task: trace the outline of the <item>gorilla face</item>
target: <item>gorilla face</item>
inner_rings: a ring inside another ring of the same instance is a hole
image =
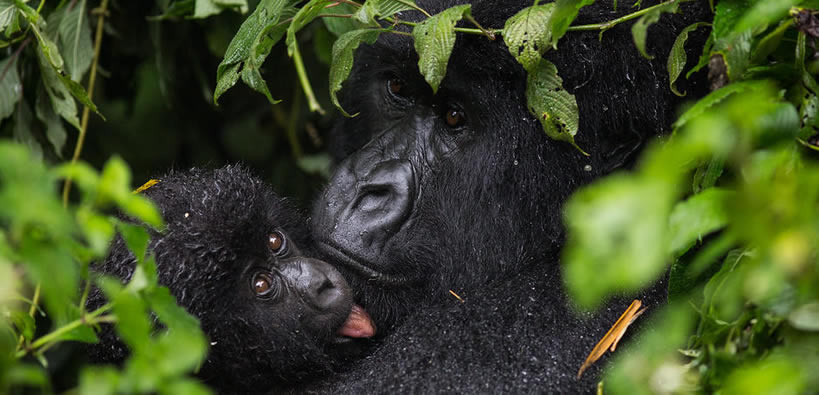
[[[167,287],[187,311],[198,318],[212,345],[207,360],[200,372],[201,377],[216,388],[233,391],[256,391],[280,384],[296,383],[308,377],[328,372],[334,365],[335,345],[352,337],[370,337],[374,330],[365,312],[354,306],[351,289],[339,272],[327,263],[311,257],[298,247],[311,247],[306,221],[270,188],[241,167],[229,166],[215,170],[195,170],[168,174],[157,184],[144,192],[160,209],[168,227],[163,234],[152,232],[150,248],[155,255],[159,282]],[[94,270],[125,279],[130,278],[134,268],[134,259],[120,240],[113,245],[111,255]],[[109,327],[97,348],[103,352],[111,346],[111,332]],[[98,291],[90,300],[90,304],[101,303]]]
[[[341,93],[344,109],[361,115],[342,120],[334,130],[337,157],[342,158],[330,183],[314,207],[312,229],[323,254],[343,269],[359,300],[382,327],[395,324],[418,307],[451,298],[449,290],[468,293],[508,273],[515,273],[527,264],[547,262],[555,267],[549,278],[559,288],[559,268],[553,259],[561,242],[560,208],[571,192],[594,177],[622,165],[646,136],[654,135],[670,123],[674,99],[668,91],[663,71],[665,61],[640,58],[633,46],[628,28],[619,26],[604,33],[602,43],[595,32],[571,32],[546,57],[557,65],[564,87],[578,99],[581,125],[576,142],[592,155],[587,158],[568,144],[549,140],[525,104],[525,71],[509,54],[501,39],[493,41],[481,36],[459,35],[440,89],[435,95],[419,73],[411,38],[385,33],[374,46],[364,46],[357,52],[354,70]],[[531,1],[473,1],[472,15],[485,26],[502,27],[505,20]],[[615,18],[610,1],[583,8],[577,23],[588,23]],[[651,31],[650,51],[671,46],[675,28],[664,26]],[[417,3],[433,14],[458,2],[428,1]],[[414,13],[404,13],[402,19],[413,19]]]

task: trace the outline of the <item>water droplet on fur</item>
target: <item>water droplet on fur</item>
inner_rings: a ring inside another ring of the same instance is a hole
[[[214,341],[212,342],[210,342],[210,346],[214,346],[218,344],[218,342]]]
[[[518,166],[519,162],[518,160],[514,160],[513,162],[514,166]]]
[[[187,212],[185,213],[184,214],[184,218],[187,218],[191,215]]]
[[[584,166],[583,170],[587,172],[593,171],[592,170],[592,166],[587,164],[587,165]]]
[[[609,107],[605,105],[603,105],[602,110],[604,111],[608,111]]]

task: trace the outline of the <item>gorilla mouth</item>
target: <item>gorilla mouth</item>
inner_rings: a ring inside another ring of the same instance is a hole
[[[317,245],[320,250],[330,256],[334,262],[338,263],[356,272],[370,281],[382,285],[387,286],[404,285],[412,282],[412,279],[408,277],[383,273],[374,269],[367,264],[361,262],[366,262],[366,260],[357,257],[352,253],[334,245],[332,241],[317,241]]]

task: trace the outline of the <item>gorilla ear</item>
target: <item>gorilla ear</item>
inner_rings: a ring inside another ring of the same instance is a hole
[[[633,163],[645,142],[645,137],[639,133],[629,128],[627,132],[617,134],[611,138],[605,140],[602,145],[603,150],[602,159],[604,167],[604,173],[608,173],[623,167],[630,167]]]

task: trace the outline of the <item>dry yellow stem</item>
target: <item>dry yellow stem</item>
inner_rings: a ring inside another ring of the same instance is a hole
[[[594,363],[601,358],[607,349],[614,351],[619,341],[631,323],[646,310],[640,308],[643,303],[639,300],[634,300],[631,304],[615,323],[594,347],[580,368],[577,375],[577,380],[581,377],[584,371]]]

